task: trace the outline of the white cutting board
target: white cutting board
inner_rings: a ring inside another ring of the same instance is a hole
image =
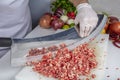
[[[103,80],[104,78],[104,72],[105,74],[104,70],[105,60],[106,62],[105,58],[106,60],[107,47],[108,39],[108,35],[102,35],[100,34],[95,40],[90,43],[90,47],[96,48],[95,49],[95,54],[99,63],[98,62],[98,67],[94,70],[92,72],[93,75],[95,73],[96,74],[96,78],[93,80]],[[57,80],[53,78],[49,78],[39,74],[38,73],[33,71],[32,68],[33,67],[28,66],[26,67],[25,67],[15,76],[15,80]]]

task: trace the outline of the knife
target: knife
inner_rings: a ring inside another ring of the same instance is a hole
[[[81,40],[85,38],[80,38],[75,28],[72,28],[67,30],[51,35],[43,36],[43,37],[29,38],[18,38],[20,39],[16,38],[15,40],[15,38],[1,37],[0,38],[0,47],[11,47],[14,42],[14,44],[21,43],[36,42],[40,41],[44,41],[59,40],[64,40],[75,39],[79,38]],[[93,31],[92,34],[98,35],[101,31],[106,23],[107,19],[107,16],[106,16],[102,14],[98,14],[98,18],[99,18],[97,26]]]
[[[72,49],[79,44],[86,43],[84,42],[89,42],[90,40],[94,38],[99,34],[100,34],[101,31],[104,27],[106,23],[107,19],[108,18],[104,15],[98,15],[99,19],[98,24],[97,26],[89,36],[84,38],[80,38],[78,34],[75,29],[76,28],[72,28],[68,30],[61,32],[51,35],[44,36],[42,37],[34,38],[18,39],[10,39],[12,40],[11,42],[13,43],[11,49],[11,62],[12,66],[20,66],[25,64],[26,62],[31,61],[34,59],[39,60],[41,56],[24,57],[22,56],[25,56],[31,48],[37,48],[44,47],[55,44],[62,42],[70,42],[67,45],[68,48],[69,46],[69,49]],[[8,39],[9,41],[9,38]]]

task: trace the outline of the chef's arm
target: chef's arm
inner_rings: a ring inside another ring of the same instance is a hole
[[[70,2],[72,2],[74,6],[76,6],[82,3],[88,3],[88,0],[70,0]]]

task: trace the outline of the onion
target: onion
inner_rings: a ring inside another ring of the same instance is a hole
[[[51,15],[48,13],[45,14],[40,18],[39,25],[44,28],[50,28],[51,19]]]
[[[120,48],[120,23],[118,18],[113,16],[111,16],[110,15],[109,20],[108,24],[109,22],[108,26],[108,30],[110,35],[110,40],[114,41],[113,42],[113,46],[114,45],[119,48]]]
[[[64,23],[61,19],[57,18],[59,19],[53,20],[51,22],[51,26],[54,28],[52,29],[58,30],[56,29],[61,29],[64,24]]]
[[[116,47],[120,48],[120,41],[113,41],[113,43]]]
[[[109,16],[108,18],[109,20],[110,25],[111,24],[115,22],[118,22],[119,20],[117,17],[113,16]]]
[[[70,19],[67,21],[67,24],[71,25],[69,24],[74,24],[74,19]]]
[[[64,15],[63,14],[63,9],[61,8],[57,8],[54,14],[55,15],[60,18],[60,16]]]
[[[68,16],[64,15],[63,14],[60,18],[64,23],[67,22],[68,18]]]
[[[111,24],[110,23],[109,28],[110,34],[115,33],[119,35],[120,35],[120,22],[115,22]]]

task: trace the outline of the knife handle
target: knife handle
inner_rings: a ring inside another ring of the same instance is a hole
[[[0,47],[10,47],[12,44],[12,39],[10,38],[1,38],[0,36]]]

